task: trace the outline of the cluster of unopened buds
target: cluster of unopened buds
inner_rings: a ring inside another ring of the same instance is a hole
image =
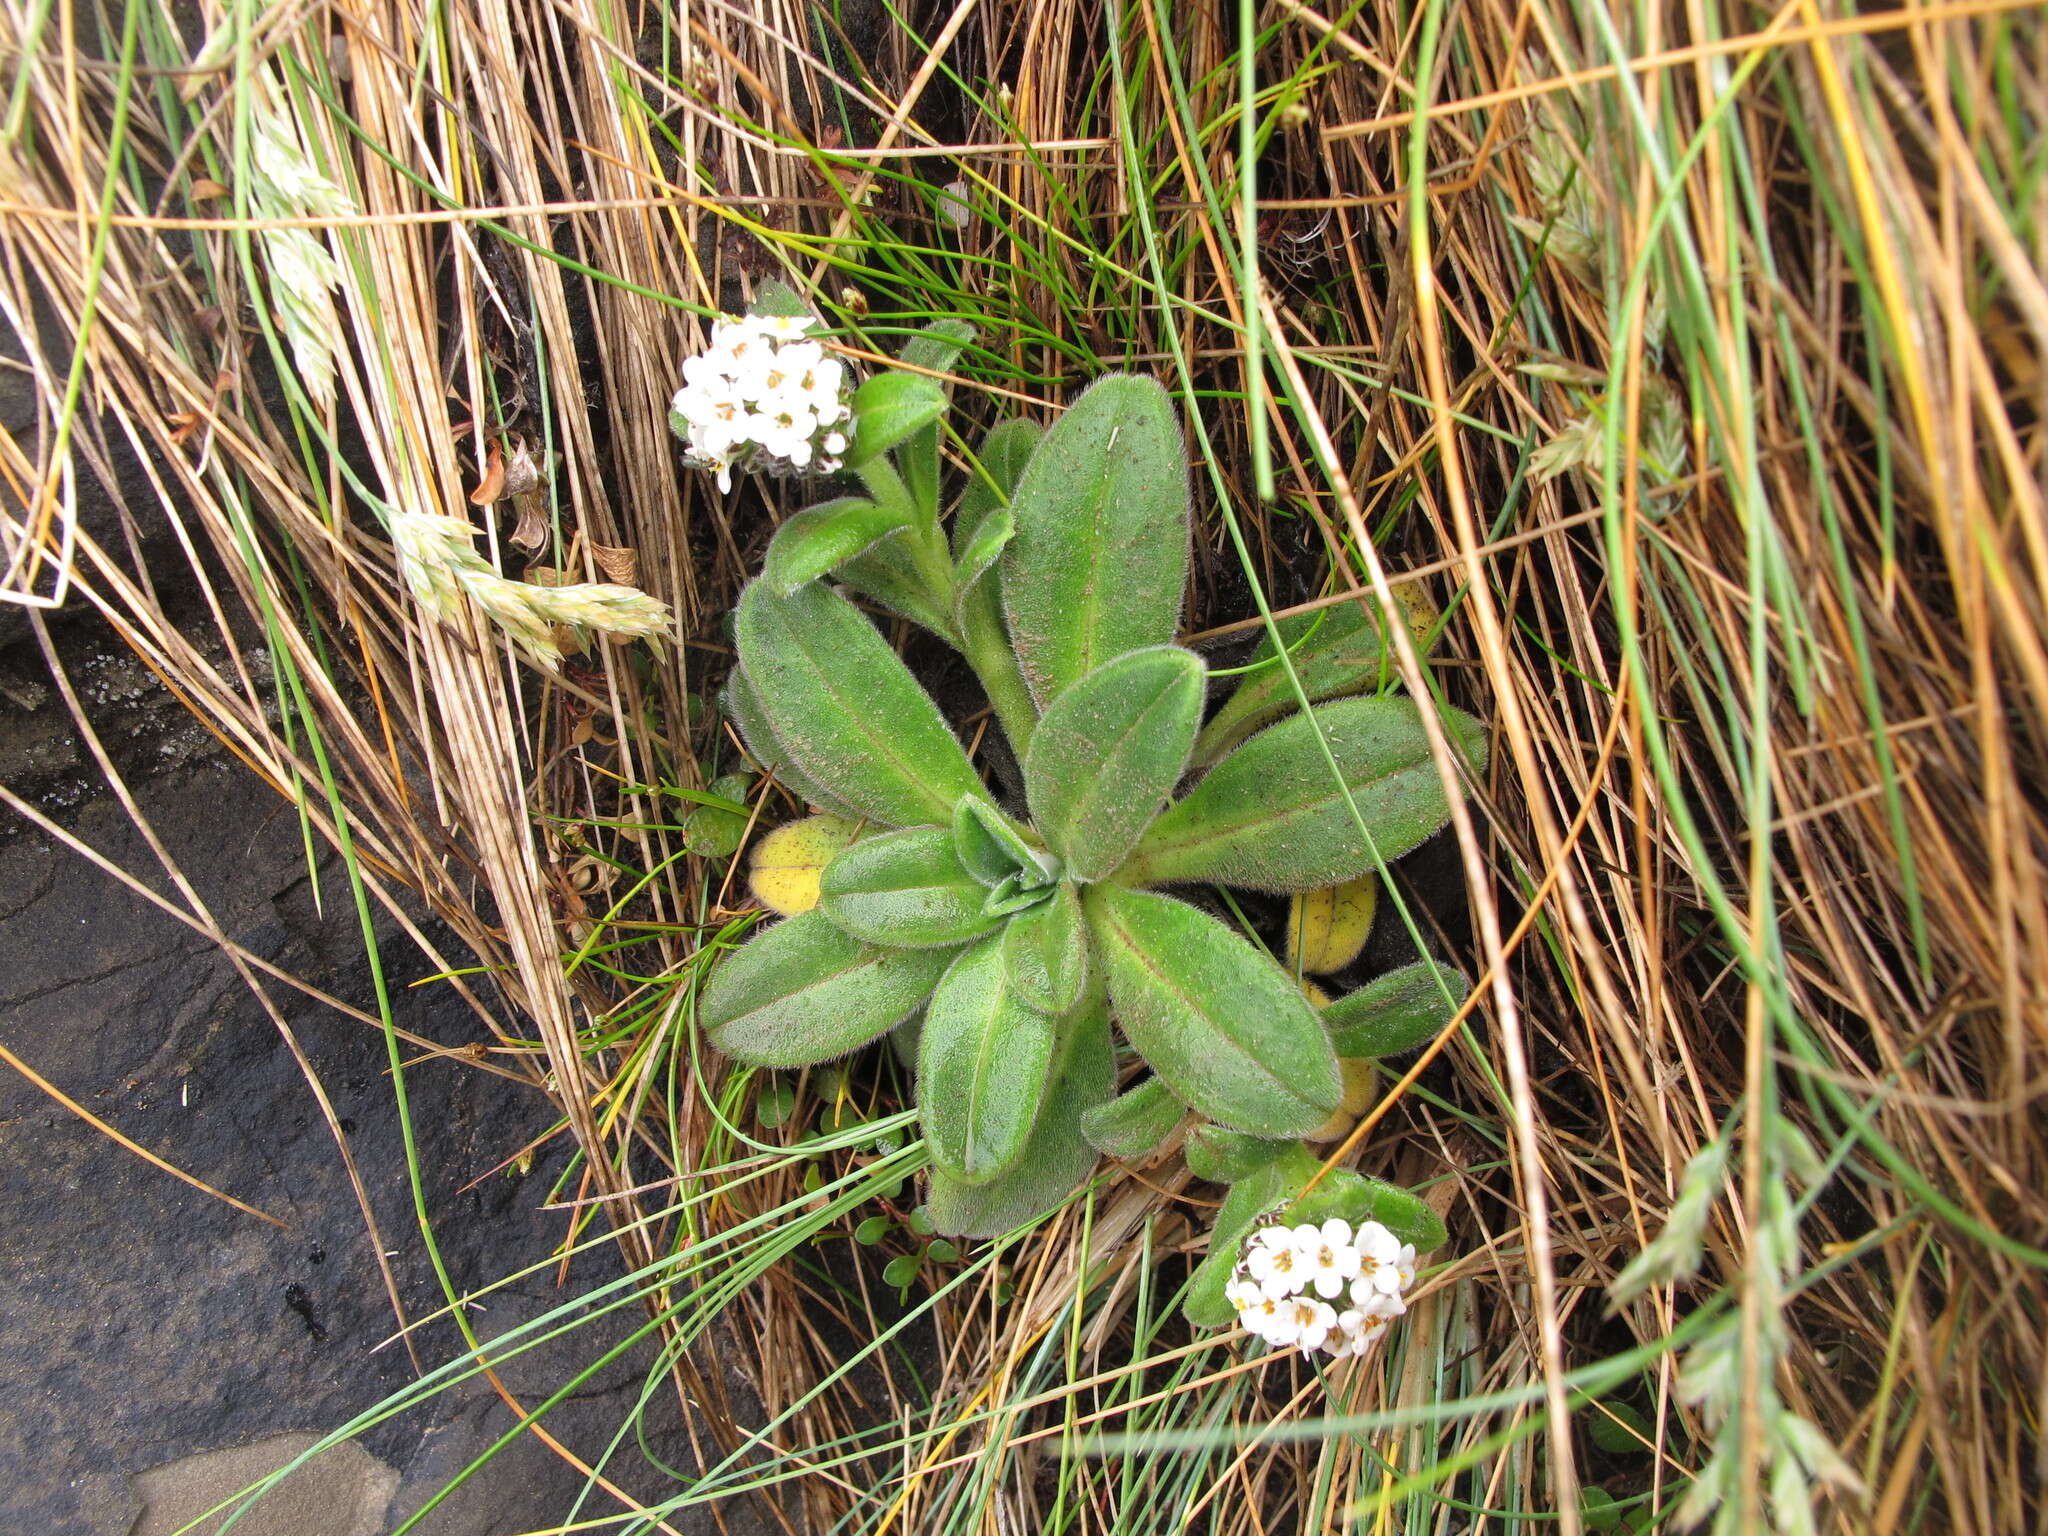
[[[849,443],[848,381],[845,366],[804,334],[816,322],[812,317],[744,316],[717,320],[708,350],[683,362],[685,384],[672,400],[671,425],[684,440],[692,463],[716,470],[721,491],[729,491],[734,467],[778,474],[837,472]]]
[[[1366,1221],[1354,1230],[1348,1222],[1334,1218],[1319,1225],[1269,1225],[1251,1235],[1226,1291],[1243,1327],[1275,1348],[1299,1348],[1305,1355],[1320,1352],[1338,1360],[1364,1354],[1380,1340],[1392,1320],[1406,1312],[1405,1294],[1415,1279],[1415,1251],[1378,1222]]]

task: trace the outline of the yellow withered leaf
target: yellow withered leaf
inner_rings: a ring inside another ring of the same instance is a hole
[[[1290,962],[1306,973],[1325,974],[1342,969],[1357,958],[1367,941],[1377,907],[1378,875],[1371,873],[1345,884],[1297,893],[1290,905],[1286,946]]]
[[[1402,611],[1411,637],[1421,654],[1426,658],[1428,651],[1427,643],[1440,617],[1440,611],[1428,592],[1420,582],[1405,585],[1395,590],[1395,599]]]
[[[1339,1107],[1330,1118],[1304,1139],[1313,1142],[1326,1142],[1336,1140],[1347,1134],[1375,1099],[1378,1076],[1373,1062],[1365,1059],[1347,1058],[1339,1061],[1343,1093]]]
[[[838,852],[852,842],[859,829],[857,823],[835,815],[819,814],[775,828],[757,842],[749,874],[749,889],[763,905],[786,917],[810,911],[819,901],[822,870]]]

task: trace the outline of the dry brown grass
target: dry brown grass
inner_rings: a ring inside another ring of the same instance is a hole
[[[1799,1227],[1786,1356],[1761,1367],[1862,1476],[1821,1506],[1840,1530],[2039,1530],[2048,1155],[2037,1104],[2048,1063],[2043,456],[2048,29],[2034,9],[1992,2],[1874,13],[1671,6],[1633,30],[1619,71],[1592,12],[1482,0],[1441,14],[1417,203],[1407,181],[1424,13],[1272,2],[1261,80],[1305,83],[1261,165],[1263,298],[1250,300],[1205,199],[1236,184],[1234,17],[1152,7],[1038,0],[913,7],[928,53],[866,6],[828,27],[794,4],[690,4],[664,44],[659,13],[562,0],[467,6],[286,6],[264,11],[249,51],[325,76],[363,137],[303,93],[295,112],[353,172],[360,217],[310,219],[343,264],[335,437],[363,489],[392,508],[464,513],[492,455],[544,436],[557,452],[559,563],[601,581],[621,549],[680,624],[658,656],[601,646],[544,682],[489,632],[425,622],[337,458],[301,459],[235,253],[232,57],[128,93],[124,167],[101,219],[120,32],[64,5],[25,54],[36,6],[8,0],[0,26],[19,111],[2,181],[9,318],[47,314],[38,435],[3,442],[11,589],[89,605],[327,840],[349,839],[371,901],[422,897],[494,971],[474,1000],[503,1042],[491,1060],[556,1095],[628,1258],[648,1262],[676,1241],[647,1171],[682,1174],[714,1129],[695,1076],[659,1077],[688,1030],[681,997],[560,958],[630,922],[637,976],[679,976],[731,890],[678,844],[655,784],[700,787],[714,732],[682,726],[724,666],[716,625],[782,510],[678,470],[664,410],[701,320],[770,270],[840,289],[884,265],[871,236],[938,244],[930,200],[894,178],[962,179],[980,200],[956,294],[986,315],[991,350],[961,398],[991,417],[1014,395],[1055,400],[1098,366],[1189,367],[1216,457],[1275,603],[1420,580],[1450,618],[1436,657],[1403,665],[1497,726],[1493,772],[1456,831],[1469,908],[1424,911],[1484,984],[1464,1030],[1344,1155],[1436,1191],[1454,1236],[1396,1369],[1348,1379],[1348,1412],[1546,1382],[1544,1450],[1482,1457],[1460,1496],[1548,1512],[1585,1476],[1626,1492],[1666,1489],[1717,1437],[1673,1392],[1678,1358],[1658,1357],[1642,1404],[1663,1455],[1617,1463],[1567,1414],[1561,1373],[1664,1333],[1707,1294],[1731,1290],[1758,1345],[1769,1116],[1801,1127],[1847,1166]],[[888,1479],[878,1529],[1037,1529],[1049,1519],[1043,1458],[1130,1373],[1126,1310],[1147,1256],[1202,1239],[1200,1192],[1167,1169],[1110,1187],[1086,1217],[1092,1281],[1118,1299],[1069,1339],[1066,1387],[1013,1387],[1076,1287],[1079,1207],[1012,1256],[1013,1303],[971,1286],[942,1304],[943,1407],[897,1410],[936,1429],[912,1450],[801,1484],[801,1531]],[[1188,1528],[1322,1529],[1384,1477],[1545,1411],[1534,1403],[1443,1431],[1254,1445],[1218,1460]],[[1603,1324],[1604,1287],[1662,1224],[1688,1159],[1729,1124],[1736,1154],[1699,1286],[1662,1287]],[[149,465],[190,569],[147,572],[64,517],[69,462],[105,473],[120,439]],[[727,1316],[760,1350],[763,1400],[785,1404],[839,1363],[817,1294],[785,1266]],[[278,727],[255,680],[164,622],[157,584],[198,581],[230,659],[262,631],[295,673],[327,759]],[[1616,374],[1625,463],[1532,481],[1531,458],[1591,397],[1521,371],[1533,360]],[[1256,505],[1242,334],[1250,302],[1265,333],[1277,504]],[[1220,517],[1207,520],[1191,627],[1207,631],[1252,611]],[[879,1403],[846,1379],[777,1432],[794,1455],[873,1421]],[[1227,1400],[1240,1422],[1323,1412],[1319,1387],[1269,1385]],[[1683,464],[1639,465],[1660,392],[1675,392]],[[1648,348],[1622,284],[1641,250],[1668,343]],[[1102,62],[1121,15],[1136,164]],[[1135,188],[1148,189],[1173,301],[1151,290]],[[1108,1478],[1063,1512],[1082,1529],[1121,1529]],[[1216,1355],[1165,1390],[1214,1394],[1248,1370]],[[1568,210],[1531,266],[1559,164],[1576,167]],[[956,1471],[1000,1447],[986,1505],[963,1502]],[[1658,231],[1658,183],[1706,122]],[[80,411],[64,414],[68,338],[80,336]],[[637,1029],[597,1050],[591,1026],[640,1010]],[[1004,123],[953,79],[1006,87]],[[485,522],[513,573],[511,504]],[[616,866],[659,873],[628,908]],[[947,1433],[962,1403],[1007,1411]],[[287,551],[319,601],[291,599]],[[677,1389],[719,1402],[685,1360]]]

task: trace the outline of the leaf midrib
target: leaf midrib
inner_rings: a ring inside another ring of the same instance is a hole
[[[1126,953],[1135,956],[1148,974],[1159,979],[1167,992],[1181,1001],[1206,1022],[1213,1023],[1215,1033],[1228,1043],[1234,1052],[1252,1065],[1267,1081],[1284,1095],[1312,1109],[1318,1106],[1292,1089],[1284,1080],[1241,1043],[1206,1010],[1198,1007],[1185,989],[1171,983],[1167,973],[1155,964],[1146,950],[1136,943],[1130,928],[1115,905],[1107,904],[1109,920],[1124,943]]]
[[[852,723],[861,739],[873,745],[879,755],[900,773],[930,808],[939,808],[942,820],[949,809],[947,803],[903,757],[889,748],[866,714],[854,706],[836,683],[830,669],[824,666],[799,627],[784,621],[784,630],[794,641],[817,678],[821,680],[824,692]],[[951,734],[940,720],[940,729],[951,741]],[[856,613],[855,622],[865,623]]]

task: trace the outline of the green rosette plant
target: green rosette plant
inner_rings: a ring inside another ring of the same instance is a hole
[[[1225,1222],[1189,1314],[1215,1325],[1234,1247],[1259,1216],[1295,1208],[1380,1222],[1419,1248],[1441,1241],[1442,1227],[1415,1196],[1321,1164],[1299,1141],[1330,1121],[1346,1095],[1340,1057],[1410,1050],[1447,1021],[1461,981],[1424,963],[1425,987],[1368,988],[1320,1012],[1262,945],[1197,902],[1217,885],[1284,894],[1343,884],[1410,850],[1444,826],[1450,812],[1416,702],[1360,692],[1381,685],[1386,653],[1351,613],[1280,632],[1314,707],[1299,711],[1271,650],[1204,726],[1210,678],[1202,657],[1176,643],[1189,562],[1192,511],[1184,439],[1168,393],[1152,378],[1113,374],[1092,385],[1049,430],[1007,420],[982,438],[949,528],[941,523],[942,375],[972,340],[967,327],[941,322],[907,344],[900,370],[859,385],[845,463],[867,494],[830,500],[785,521],[736,610],[737,661],[724,702],[758,764],[861,832],[823,867],[816,905],[764,928],[720,960],[700,992],[699,1019],[714,1047],[741,1063],[785,1070],[840,1057],[892,1032],[915,1070],[917,1100],[930,1159],[926,1212],[939,1233],[1002,1234],[1055,1205],[1091,1173],[1102,1151],[1135,1158],[1186,1132],[1195,1172],[1233,1184]],[[935,703],[849,592],[928,628],[964,654],[1023,771],[1021,796],[993,791]],[[1441,727],[1475,769],[1486,753],[1478,722],[1446,708]],[[1151,1071],[1119,1096],[1117,1034]]]

